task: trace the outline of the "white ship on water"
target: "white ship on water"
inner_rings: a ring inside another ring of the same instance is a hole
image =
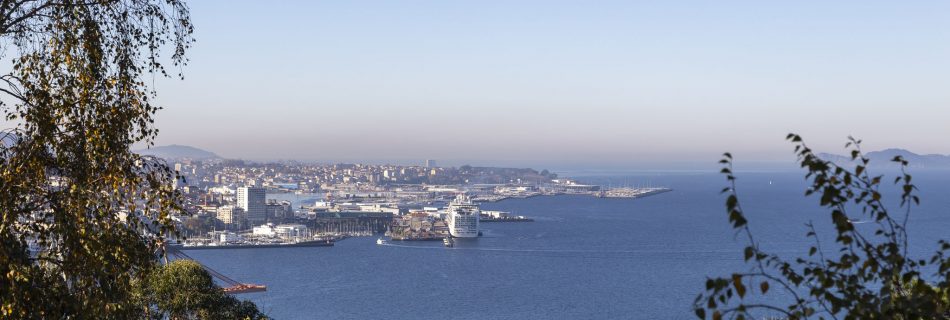
[[[456,238],[475,238],[479,236],[479,222],[480,210],[478,205],[473,203],[465,194],[459,194],[449,205],[447,209],[447,216],[450,235]]]

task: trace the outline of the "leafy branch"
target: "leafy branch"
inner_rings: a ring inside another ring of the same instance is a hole
[[[890,160],[900,166],[900,174],[893,181],[902,190],[900,205],[902,215],[893,216],[885,205],[880,188],[883,176],[871,174],[868,169],[870,161],[860,149],[861,141],[850,137],[845,147],[849,149],[853,168],[822,159],[807,146],[799,135],[790,134],[786,137],[793,145],[800,167],[806,170],[805,178],[809,183],[804,195],[817,197],[819,205],[829,211],[830,223],[834,227],[835,243],[829,252],[822,245],[813,222],[807,223],[806,237],[813,240],[806,256],[789,259],[763,251],[748,225],[748,219],[739,199],[731,154],[725,153],[720,163],[729,185],[721,191],[728,196],[725,201],[728,219],[735,231],[745,236],[744,260],[751,265],[751,271],[734,273],[727,277],[707,278],[705,291],[694,300],[694,311],[699,318],[724,319],[743,319],[766,315],[794,319],[926,319],[943,318],[948,308],[947,298],[950,263],[944,253],[950,246],[947,241],[940,241],[940,246],[930,259],[911,259],[908,255],[908,236],[906,227],[913,207],[920,203],[912,177],[907,171],[908,161],[899,156]],[[929,264],[936,264],[940,266],[933,278],[941,281],[931,284],[925,283],[921,269]],[[778,305],[753,302],[752,295],[769,295],[774,295],[781,300],[792,300]],[[875,223],[870,233],[856,227],[852,217],[860,216]],[[784,289],[778,292],[768,290],[775,286]]]

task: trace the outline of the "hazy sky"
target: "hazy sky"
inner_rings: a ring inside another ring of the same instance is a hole
[[[235,158],[402,161],[437,159],[450,163],[634,167],[684,161],[715,162],[724,150],[750,160],[793,160],[791,146],[782,139],[790,131],[801,133],[817,149],[839,152],[849,133],[864,139],[869,150],[900,146],[921,153],[950,153],[950,2],[944,1],[567,1],[220,1],[190,1],[197,39],[184,81],[158,81],[159,101],[167,108],[159,113],[160,144],[189,144]]]

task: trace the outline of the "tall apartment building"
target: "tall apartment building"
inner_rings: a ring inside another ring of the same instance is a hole
[[[228,205],[226,206],[221,206],[216,209],[216,218],[221,221],[225,224],[229,225],[234,224],[240,224],[243,219],[243,209]]]
[[[254,225],[266,222],[266,212],[265,191],[263,188],[249,187],[242,187],[237,189],[237,206],[244,210],[245,217],[250,224]]]

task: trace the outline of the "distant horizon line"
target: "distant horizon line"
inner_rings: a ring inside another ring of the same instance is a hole
[[[435,161],[435,167],[460,167],[465,165],[485,167],[512,168],[539,168],[536,170],[563,171],[587,171],[591,172],[610,171],[706,171],[719,169],[718,159],[707,160],[660,160],[614,161],[552,160],[517,159],[462,159],[458,158],[442,159],[434,157],[367,157],[363,158],[345,157],[223,157],[214,152],[192,146],[179,144],[169,144],[142,148],[134,151],[138,153],[155,155],[168,160],[184,159],[188,158],[196,160],[216,158],[224,160],[236,160],[262,164],[295,162],[299,163],[324,165],[343,164],[391,165],[424,167],[427,161]],[[786,159],[750,159],[737,161],[737,165],[753,170],[798,169],[796,158],[791,157]],[[880,150],[865,152],[865,155],[904,153],[912,156],[946,161],[950,167],[950,155],[936,154],[918,154],[904,148],[885,148]],[[170,148],[187,149],[186,153],[199,154],[196,156],[182,155],[182,151],[177,149],[177,155],[165,155],[163,149]],[[839,158],[848,158],[843,154],[821,152],[817,154]],[[927,165],[918,161],[917,165]]]

